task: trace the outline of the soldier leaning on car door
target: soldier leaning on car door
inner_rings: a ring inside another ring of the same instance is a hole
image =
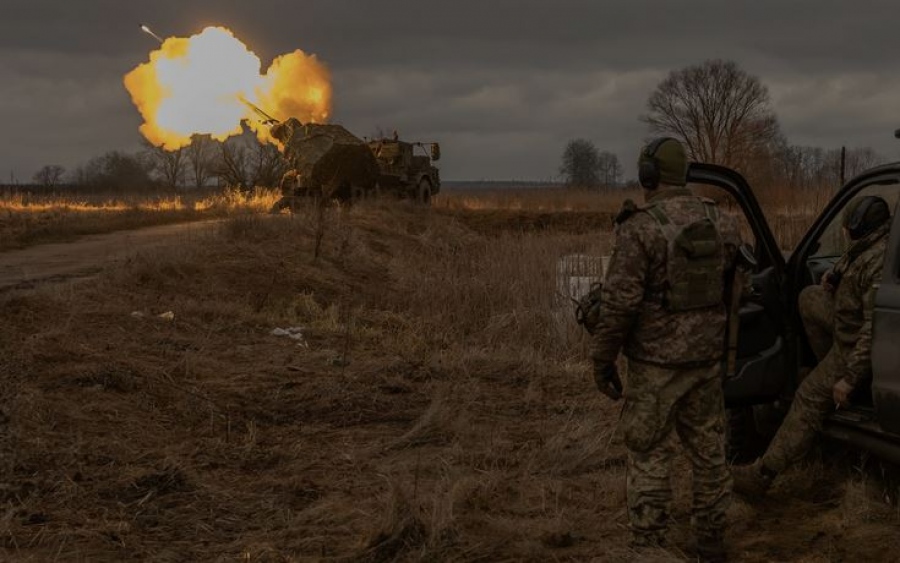
[[[753,465],[734,468],[735,492],[759,497],[767,492],[776,476],[808,451],[829,412],[847,403],[849,394],[871,379],[872,316],[876,286],[881,278],[888,233],[890,213],[887,203],[879,196],[858,197],[849,203],[843,216],[843,227],[852,244],[832,269],[823,276],[821,284],[808,287],[801,292],[798,305],[810,345],[819,362],[801,384],[785,419],[763,457]]]
[[[694,196],[685,186],[688,166],[683,146],[675,139],[662,137],[644,147],[639,160],[639,174],[647,202],[639,208],[624,208],[617,219],[615,246],[603,288],[592,353],[595,380],[601,392],[617,400],[623,391],[615,363],[621,349],[628,360],[627,384],[624,390],[625,404],[620,424],[629,453],[627,471],[627,502],[633,547],[664,545],[671,505],[670,464],[675,452],[674,435],[680,437],[693,467],[693,520],[700,558],[716,562],[726,558],[723,538],[726,509],[730,501],[731,480],[724,449],[724,402],[720,375],[726,324],[723,274],[733,263],[741,239],[734,219],[719,211],[713,201]]]

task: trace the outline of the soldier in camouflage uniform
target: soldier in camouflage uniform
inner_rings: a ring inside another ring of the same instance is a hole
[[[793,403],[783,423],[763,457],[751,466],[734,468],[735,492],[755,496],[764,495],[778,474],[806,453],[821,427],[827,413],[847,403],[849,394],[871,378],[872,315],[876,286],[881,278],[889,225],[889,207],[881,197],[867,196],[850,201],[842,221],[851,245],[834,267],[823,277],[821,285],[807,287],[800,293],[798,305],[809,342],[820,362],[803,381],[795,394]]]
[[[633,547],[656,546],[664,544],[672,498],[670,475],[677,434],[685,448],[693,468],[693,519],[700,557],[707,561],[725,560],[723,537],[726,509],[730,501],[730,476],[725,457],[724,406],[720,369],[726,330],[723,275],[735,259],[741,239],[734,219],[719,213],[713,201],[694,196],[686,187],[687,161],[683,147],[677,140],[663,137],[644,147],[639,162],[641,182],[646,189],[646,205],[624,209],[617,219],[615,246],[603,289],[592,354],[596,383],[601,391],[616,400],[623,393],[615,362],[621,349],[628,360],[627,384],[624,390],[625,404],[620,424],[629,453],[627,472],[627,501]],[[695,259],[676,261],[688,246],[694,249]]]

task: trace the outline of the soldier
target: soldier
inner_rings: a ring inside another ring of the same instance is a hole
[[[871,379],[872,314],[876,285],[881,278],[890,218],[889,208],[884,199],[876,196],[854,198],[848,205],[843,216],[844,232],[852,244],[832,269],[823,276],[821,284],[805,288],[800,294],[798,306],[811,347],[819,360],[818,364],[802,382],[795,394],[790,410],[763,457],[751,465],[734,468],[734,490],[741,494],[758,496],[766,494],[776,476],[808,451],[828,412],[847,404],[849,393]]]
[[[730,476],[725,457],[724,402],[720,371],[726,332],[725,273],[734,261],[741,240],[734,219],[719,212],[714,201],[695,196],[686,188],[687,162],[683,145],[673,138],[659,138],[643,148],[639,161],[639,176],[647,200],[641,208],[628,201],[616,220],[616,242],[603,289],[593,348],[594,378],[601,392],[618,401],[623,391],[615,361],[621,348],[628,361],[627,384],[624,391],[625,403],[620,423],[629,453],[627,469],[627,505],[634,548],[664,545],[671,502],[670,465],[675,452],[675,434],[686,448],[693,470],[693,523],[697,537],[698,555],[707,562],[726,559],[723,538],[726,509],[730,501]]]

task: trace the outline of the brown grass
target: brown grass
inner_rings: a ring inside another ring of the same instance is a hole
[[[462,216],[470,226],[477,228],[480,221],[486,220],[492,227],[496,226],[498,218],[504,218],[517,229],[543,228],[565,216],[563,221],[571,227],[575,222],[570,219],[579,216],[582,229],[608,229],[625,198],[640,203],[644,198],[644,191],[639,188],[592,190],[555,187],[500,188],[446,190],[435,198],[435,209],[443,211],[467,211]],[[834,188],[824,186],[816,189],[797,191],[782,189],[773,189],[757,194],[767,220],[782,250],[790,250],[796,245],[834,194]],[[698,193],[718,200],[743,223],[743,216],[732,199],[718,188],[702,187]],[[749,227],[744,223],[743,231],[747,240],[751,240]]]
[[[279,196],[274,190],[258,190],[247,196],[231,189],[220,192],[206,191],[187,195],[155,196],[138,195],[111,197],[86,195],[68,196],[59,194],[41,195],[7,192],[0,197],[0,251],[43,243],[72,240],[81,236],[149,226],[231,216],[237,213],[254,213],[268,210]],[[434,199],[434,208],[442,213],[459,217],[470,227],[479,230],[482,225],[489,230],[504,226],[509,230],[566,230],[579,233],[608,228],[626,198],[641,202],[644,194],[641,189],[591,190],[556,187],[446,189]],[[784,191],[761,194],[765,212],[782,248],[789,249],[795,245],[832,194],[827,188],[799,193]]]
[[[225,223],[216,238],[147,253],[107,271],[92,283],[0,296],[0,407],[11,419],[0,429],[6,474],[0,494],[0,558],[17,561],[228,560],[253,561],[630,561],[624,498],[624,449],[616,429],[619,407],[600,398],[588,376],[586,340],[555,297],[555,260],[566,253],[608,253],[610,231],[585,228],[581,214],[564,212],[549,222],[515,230],[512,211],[494,215],[376,203],[326,211],[319,226],[314,210],[268,220],[248,215]],[[868,544],[895,537],[896,515],[858,501],[844,475],[823,472],[811,483],[804,468],[786,477],[764,508],[737,503],[732,516],[732,545],[743,561],[796,560],[808,554],[849,559],[868,547],[840,542],[858,531]],[[692,557],[686,466],[680,459],[671,549],[641,556],[646,560],[675,561]],[[805,520],[812,511],[849,526],[824,526],[815,542],[785,523]],[[271,335],[273,327],[303,327],[304,341]],[[825,505],[814,490],[837,490]],[[316,231],[323,232],[320,257],[314,258]],[[174,311],[171,322],[157,315]]]
[[[558,212],[563,211],[593,211],[614,212],[619,209],[623,200],[628,197],[638,201],[644,196],[642,190],[637,188],[592,190],[587,189],[547,186],[545,187],[527,187],[446,189],[434,198],[433,206],[437,209],[460,210],[493,210]]]
[[[72,240],[80,236],[158,225],[230,216],[240,213],[254,213],[268,210],[278,197],[274,191],[259,190],[246,195],[234,190],[216,192],[208,191],[186,196],[158,196],[136,195],[111,198],[81,195],[73,197],[59,194],[35,195],[24,193],[5,193],[0,198],[0,251],[44,243]]]

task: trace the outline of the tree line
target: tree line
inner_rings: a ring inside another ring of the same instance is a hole
[[[837,187],[842,179],[842,160],[846,179],[883,161],[883,157],[870,148],[850,148],[843,159],[841,150],[791,144],[783,133],[772,105],[768,89],[758,78],[744,71],[734,61],[711,60],[672,71],[656,87],[646,101],[646,112],[639,117],[653,136],[672,136],[682,141],[691,160],[727,166],[741,172],[758,193]],[[195,135],[188,146],[173,152],[147,144],[137,153],[112,151],[94,158],[70,171],[54,164],[44,166],[32,177],[35,184],[50,189],[64,185],[103,191],[136,191],[216,184],[248,190],[255,186],[277,186],[285,170],[285,161],[275,145],[260,143],[250,130],[221,143],[205,135]],[[579,138],[568,141],[564,149],[559,170],[567,185],[588,188],[621,186],[626,183],[623,166],[615,153],[599,149],[591,140]]]
[[[174,151],[169,151],[145,142],[142,150],[132,153],[113,150],[89,160],[70,171],[57,164],[45,165],[35,173],[32,180],[35,185],[48,189],[66,186],[106,192],[136,192],[189,187],[202,188],[212,184],[249,190],[256,186],[273,187],[278,185],[285,171],[285,162],[277,147],[269,143],[261,143],[250,130],[222,142],[214,140],[208,135],[194,135],[189,145]]]
[[[758,192],[836,187],[841,183],[842,161],[846,180],[883,161],[883,157],[870,148],[849,148],[843,158],[840,150],[791,144],[783,133],[772,105],[768,88],[756,77],[743,70],[733,61],[709,60],[699,64],[672,71],[656,87],[646,102],[646,112],[639,117],[653,136],[672,136],[683,142],[690,160],[727,166],[741,172]],[[616,155],[598,150],[592,142],[584,139],[573,139],[566,144],[559,169],[567,185],[583,187],[617,186],[621,184],[621,170]]]

